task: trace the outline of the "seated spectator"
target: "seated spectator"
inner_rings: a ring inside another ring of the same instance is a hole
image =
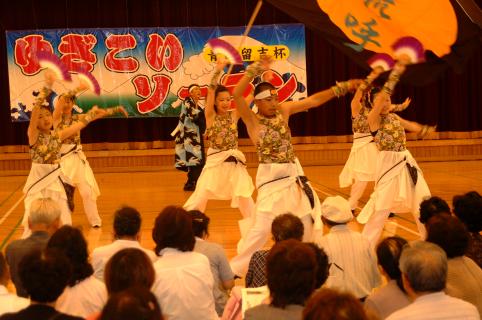
[[[480,233],[482,230],[482,196],[475,191],[471,191],[463,195],[453,197],[453,212],[466,226],[469,232],[469,244],[465,255],[475,261],[481,269],[482,267],[482,237]]]
[[[369,320],[365,313],[361,302],[351,294],[347,293],[341,293],[333,289],[324,288],[317,291],[308,301],[303,311],[302,318],[304,320],[318,320],[322,319],[339,320]]]
[[[330,274],[326,282],[325,287],[332,288],[351,293],[361,300],[367,297],[373,289],[380,285],[381,281],[380,273],[377,268],[377,261],[368,241],[363,235],[348,228],[347,223],[352,220],[353,216],[348,201],[340,196],[334,197],[327,197],[321,206],[322,218],[326,226],[330,229],[329,233],[322,237],[318,243],[320,247],[324,249],[328,256],[330,261]]]
[[[285,240],[292,239],[300,241],[303,239],[304,227],[300,218],[290,213],[277,216],[273,221],[271,227],[272,238],[275,243]],[[246,276],[245,283],[246,287],[260,287],[267,284],[266,271],[266,260],[269,250],[259,250],[254,253],[251,258]]]
[[[31,300],[30,306],[16,313],[8,313],[0,317],[0,320],[24,320],[28,319],[37,320],[81,320],[82,318],[71,316],[57,311],[53,306],[65,288],[71,275],[71,266],[67,258],[62,253],[47,249],[44,251],[36,250],[26,255],[21,261],[18,267],[19,276],[25,289]]]
[[[419,320],[458,319],[480,319],[476,307],[469,303],[459,299],[448,296],[443,291],[446,285],[447,269],[447,257],[444,251],[438,246],[430,242],[416,241],[405,247],[402,252],[400,259],[400,269],[402,272],[402,279],[405,290],[410,298],[413,302],[406,307],[392,313],[386,320]]]
[[[152,262],[156,261],[156,256],[153,251],[142,248],[139,242],[140,238],[141,216],[137,210],[131,207],[123,206],[115,212],[113,224],[114,234],[114,240],[111,244],[95,248],[92,253],[92,265],[94,269],[94,276],[103,282],[104,269],[107,262],[115,253],[125,248],[137,248],[143,250],[148,255]]]
[[[133,287],[126,290],[116,293],[109,297],[109,299],[102,311],[102,313],[99,319],[102,320],[125,320],[129,319],[142,320],[163,320],[160,308],[155,296],[150,291],[150,290],[144,287]]]
[[[104,278],[109,298],[110,297],[115,294],[134,287],[141,287],[150,290],[155,280],[155,273],[151,259],[147,255],[144,251],[136,248],[127,248],[119,251],[110,258],[105,267]],[[91,315],[85,319],[87,320],[96,320],[100,319],[100,312]]]
[[[295,319],[300,319],[306,301],[315,289],[317,265],[315,254],[308,244],[292,239],[275,243],[270,251],[267,258],[267,282],[270,292],[271,304],[262,304],[245,311],[245,320],[284,319],[288,320]]]
[[[18,265],[24,256],[33,251],[38,250],[43,250],[46,246],[50,236],[60,227],[60,209],[57,203],[48,197],[43,199],[37,199],[32,202],[28,219],[29,228],[32,233],[29,237],[13,241],[8,245],[5,252],[5,256],[10,269],[11,277],[16,289],[17,295],[21,297],[26,297],[28,296],[21,283],[18,271]]]
[[[395,311],[408,306],[410,302],[404,290],[401,276],[401,272],[399,268],[399,260],[403,247],[407,244],[406,240],[396,236],[385,238],[377,247],[376,252],[379,266],[382,274],[387,280],[386,284],[368,296],[364,303],[364,307],[370,314],[375,315],[380,319],[384,319]]]
[[[431,219],[427,227],[427,241],[434,243],[441,247],[446,253],[448,260],[447,278],[445,292],[449,295],[466,301],[476,306],[480,314],[482,314],[482,269],[471,259],[464,255],[468,245],[469,239],[469,234],[463,223],[459,219],[454,216],[439,216]]]
[[[27,307],[31,302],[27,299],[23,298],[11,293],[9,293],[7,287],[10,280],[10,275],[7,264],[2,252],[0,252],[0,316],[6,313],[16,312]]]
[[[434,216],[442,214],[443,215],[450,215],[450,208],[446,201],[437,196],[433,196],[427,199],[426,199],[420,203],[420,215],[419,219],[421,223],[425,224]]]
[[[63,293],[57,301],[56,307],[59,311],[84,318],[96,312],[100,312],[107,300],[107,292],[104,284],[93,276],[93,269],[88,260],[88,254],[87,243],[80,230],[71,226],[64,225],[53,234],[47,245],[47,248],[55,249],[63,253],[69,260],[72,266],[72,273],[67,286]]]
[[[214,286],[213,293],[217,314],[221,316],[229,296],[229,291],[234,287],[234,276],[223,248],[218,244],[211,242],[205,240],[209,237],[208,228],[210,219],[203,213],[197,210],[192,210],[187,212],[192,216],[193,230],[196,241],[195,243],[194,252],[198,252],[205,255],[209,259],[212,274],[214,279]]]
[[[208,258],[204,255],[193,251],[195,243],[195,239],[192,227],[192,218],[182,207],[168,206],[157,216],[152,234],[153,239],[156,244],[155,251],[159,257],[153,266],[156,272],[156,280],[152,290],[157,299],[165,317],[171,320],[184,319],[207,320],[217,319],[213,294],[213,288],[214,282]]]
[[[314,243],[307,243],[312,250],[314,251],[316,260],[317,262],[317,269],[314,288],[316,289],[321,288],[326,281],[329,275],[329,270],[330,266],[329,263],[329,259],[327,255],[324,250],[319,247]]]

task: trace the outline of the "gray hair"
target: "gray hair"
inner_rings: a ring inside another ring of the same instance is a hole
[[[49,226],[56,220],[60,218],[61,212],[59,205],[55,201],[50,198],[43,198],[39,199],[35,199],[31,204],[28,220],[31,225],[44,224]]]
[[[400,269],[406,276],[412,288],[415,292],[435,292],[442,291],[445,287],[448,267],[447,264],[447,257],[444,251],[438,246],[432,243],[421,241],[415,241],[403,249],[399,263]]]

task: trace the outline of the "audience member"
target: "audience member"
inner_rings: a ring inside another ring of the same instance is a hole
[[[234,274],[232,271],[224,250],[220,245],[212,242],[206,241],[209,235],[208,228],[210,219],[203,213],[197,210],[192,210],[187,212],[192,216],[193,230],[196,240],[194,250],[206,256],[209,260],[214,282],[213,294],[215,302],[216,311],[219,316],[221,316],[229,296],[229,291],[234,287]]]
[[[308,301],[302,315],[302,320],[318,320],[322,319],[339,320],[369,320],[365,313],[361,302],[350,293],[341,293],[335,289],[324,288],[317,291]]]
[[[426,199],[420,203],[420,215],[419,219],[421,223],[426,224],[433,216],[442,215],[450,215],[450,208],[446,201],[441,198],[437,196],[433,196],[427,199]]]
[[[99,320],[125,320],[129,319],[142,320],[163,320],[160,307],[155,297],[148,288],[142,287],[133,287],[117,293],[116,293],[109,297],[109,299],[103,310]]]
[[[96,312],[100,312],[107,300],[107,292],[104,284],[93,276],[93,269],[88,260],[88,254],[87,243],[80,230],[71,226],[64,225],[53,234],[47,245],[48,248],[56,249],[64,254],[69,260],[72,266],[72,273],[67,286],[63,293],[57,301],[56,307],[59,311],[84,318]]]
[[[217,319],[213,294],[213,288],[214,282],[208,258],[202,254],[193,251],[195,243],[195,239],[192,227],[192,218],[182,207],[168,206],[156,218],[152,236],[156,244],[155,251],[159,258],[153,265],[156,272],[156,280],[152,290],[158,300],[164,316],[171,320],[184,319],[208,320]]]
[[[472,191],[463,195],[455,196],[453,199],[453,212],[466,226],[469,232],[469,244],[465,255],[473,260],[482,268],[482,237],[480,233],[482,230],[482,197],[477,191]]]
[[[454,216],[439,216],[431,219],[427,227],[427,241],[434,243],[441,247],[446,253],[448,260],[447,278],[445,292],[449,295],[466,301],[476,306],[480,314],[482,314],[482,269],[471,259],[464,255],[468,246],[469,238],[469,234],[465,226],[459,219]]]
[[[348,228],[347,223],[353,219],[350,205],[347,200],[339,196],[334,197],[327,197],[321,206],[322,218],[325,224],[330,229],[329,233],[322,237],[318,243],[320,247],[324,249],[328,256],[330,261],[330,274],[326,282],[326,287],[337,289],[351,293],[360,299],[366,298],[374,288],[380,285],[381,281],[380,273],[377,268],[377,261],[368,241],[363,235]]]
[[[139,242],[140,240],[141,215],[135,208],[124,206],[115,212],[113,224],[114,236],[114,240],[111,244],[95,248],[92,253],[92,263],[94,270],[94,276],[103,282],[104,269],[107,262],[115,253],[125,248],[137,248],[143,250],[148,255],[152,262],[155,262],[156,256],[153,251],[142,248]]]
[[[402,252],[400,259],[400,267],[404,288],[410,298],[413,302],[406,307],[392,313],[386,320],[418,320],[461,319],[472,320],[480,319],[479,314],[475,306],[462,300],[448,296],[443,291],[446,285],[447,269],[447,257],[444,251],[438,246],[430,242],[416,241],[405,247]]]
[[[35,250],[27,254],[20,262],[18,268],[19,276],[25,289],[31,300],[30,306],[16,313],[11,313],[1,316],[0,320],[74,320],[81,320],[81,318],[65,314],[57,311],[54,307],[57,300],[65,288],[71,276],[71,266],[68,260],[63,253],[48,249],[44,251]]]
[[[404,290],[402,281],[401,272],[399,268],[399,260],[403,247],[408,244],[406,240],[396,236],[383,239],[378,245],[376,251],[379,266],[382,274],[387,280],[386,284],[368,296],[364,303],[365,309],[371,314],[376,315],[379,319],[384,319],[395,311],[408,306],[410,302]]]
[[[273,221],[271,227],[272,238],[275,243],[285,240],[292,239],[300,241],[303,239],[304,227],[300,218],[290,213],[286,213],[278,216]],[[266,269],[266,260],[269,250],[259,250],[253,254],[250,260],[245,282],[246,287],[260,287],[267,284]]]
[[[16,312],[27,307],[31,302],[27,299],[23,298],[11,293],[9,293],[7,287],[10,280],[10,275],[7,264],[2,252],[0,252],[0,316],[6,313]]]
[[[329,259],[327,255],[323,249],[319,247],[314,243],[307,243],[312,250],[314,251],[316,260],[317,262],[317,269],[314,288],[317,289],[322,287],[322,286],[326,281],[329,275],[329,270],[330,266],[329,263]]]
[[[44,249],[50,237],[59,227],[61,210],[57,203],[48,197],[43,199],[37,199],[33,201],[30,207],[30,213],[28,219],[28,224],[32,234],[25,239],[21,239],[13,241],[6,248],[5,256],[10,269],[11,277],[16,289],[17,295],[21,297],[27,297],[27,293],[23,287],[18,272],[18,265],[24,256],[33,251]]]
[[[271,304],[262,304],[245,311],[245,320],[283,319],[284,320],[300,319],[305,303],[315,288],[317,265],[315,254],[308,244],[292,239],[281,241],[276,243],[269,252],[267,259],[267,282],[270,292]]]

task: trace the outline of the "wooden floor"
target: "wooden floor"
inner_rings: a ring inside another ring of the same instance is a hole
[[[185,173],[172,169],[159,169],[158,171],[138,172],[98,173],[96,177],[102,193],[98,201],[99,211],[103,220],[103,228],[93,229],[88,226],[79,194],[75,196],[76,209],[73,216],[74,225],[81,227],[89,242],[89,249],[112,242],[112,224],[113,212],[120,206],[124,204],[135,207],[141,212],[143,219],[141,243],[146,247],[153,248],[151,233],[153,222],[158,213],[167,205],[182,205],[191,193],[181,191],[186,178]],[[453,196],[472,190],[482,191],[482,161],[458,161],[454,162],[426,162],[420,164],[433,195],[439,196],[451,203]],[[27,176],[0,176],[0,242],[2,252],[7,243],[19,237],[21,233],[19,226],[23,213],[22,189]],[[237,221],[241,216],[238,210],[230,208],[230,201],[210,201],[206,212],[211,218],[210,232],[212,241],[223,244],[229,258],[235,254],[235,249],[239,236]],[[338,184],[338,176],[342,166],[314,166],[304,168],[321,200],[330,195],[338,194],[348,198],[349,189],[339,189]],[[415,224],[412,217],[407,215],[398,215],[386,224],[385,231],[389,234],[395,233],[409,239],[417,239]],[[369,185],[360,205],[363,205],[369,196],[371,185]],[[361,229],[355,221],[349,224],[355,229]],[[256,168],[250,168],[249,172],[254,177]]]

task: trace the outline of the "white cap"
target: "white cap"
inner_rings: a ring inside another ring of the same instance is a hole
[[[322,216],[326,219],[335,223],[346,223],[352,220],[353,216],[351,210],[350,204],[347,200],[340,196],[336,196],[332,197],[327,197],[322,204],[321,207]]]

